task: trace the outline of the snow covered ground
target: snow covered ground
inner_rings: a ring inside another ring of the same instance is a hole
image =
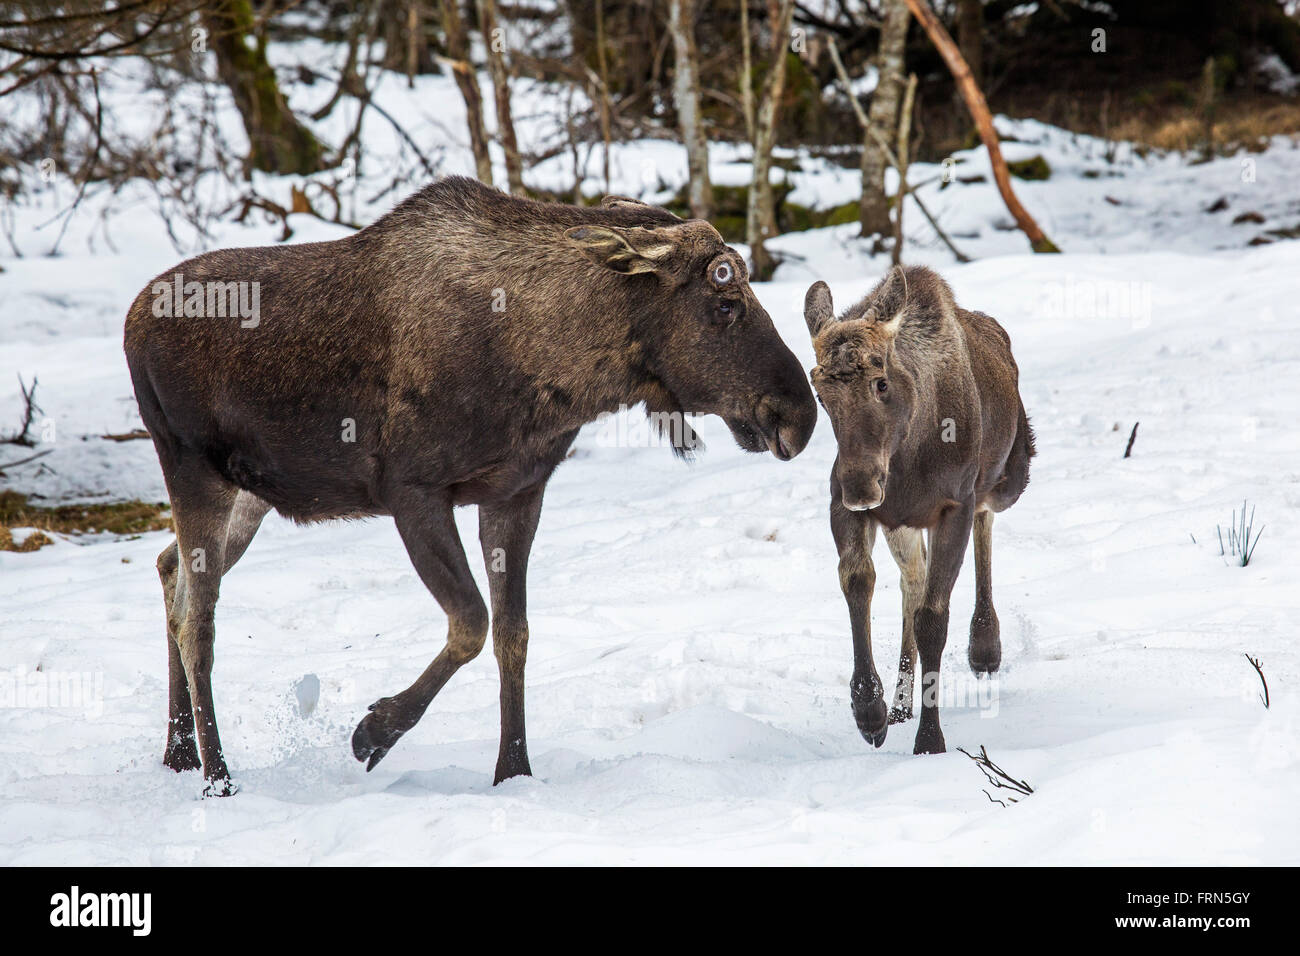
[[[465,667],[373,774],[352,759],[348,736],[370,702],[407,686],[442,646],[446,619],[413,573],[389,520],[299,528],[273,516],[223,586],[214,685],[226,754],[241,792],[230,800],[201,800],[201,778],[161,767],[167,676],[160,592],[152,562],[170,536],[69,538],[31,554],[0,553],[0,863],[846,863],[1293,863],[1299,860],[1300,733],[1296,506],[1300,506],[1300,242],[1247,247],[1249,237],[1300,221],[1300,149],[1280,139],[1266,152],[1194,165],[1179,156],[1103,158],[1104,144],[1036,124],[1001,121],[1011,159],[1042,153],[1056,170],[1050,180],[1016,187],[1065,256],[1028,256],[989,182],[923,186],[923,195],[974,263],[957,267],[911,211],[908,258],[940,266],[964,305],[996,315],[1011,333],[1040,450],[1025,497],[995,524],[995,593],[1005,648],[997,681],[976,684],[965,666],[965,630],[974,599],[971,568],[957,582],[944,675],[947,756],[912,757],[915,723],[892,727],[881,751],[860,740],[849,710],[850,643],[826,514],[833,435],[824,416],[808,449],[790,464],[739,452],[716,419],[698,423],[710,451],[688,467],[659,447],[612,447],[591,427],[551,483],[530,568],[529,737],[535,777],[490,786],[497,745],[497,670],[490,652]],[[56,259],[43,256],[58,226],[39,229],[72,195],[54,183],[44,205],[9,209],[22,258],[4,258],[0,282],[0,429],[18,420],[17,373],[41,379],[37,398],[55,429],[41,461],[11,470],[5,486],[57,500],[166,497],[150,444],[99,439],[140,425],[119,344],[125,306],[147,279],[180,259],[144,195],[119,197],[110,251],[91,211],[71,226]],[[813,363],[799,308],[812,277],[828,280],[842,308],[885,270],[843,227],[785,236],[773,245],[791,258],[758,294],[806,367]],[[684,159],[665,142],[620,146],[613,191],[661,197],[686,173]],[[896,573],[882,544],[873,619],[878,669],[892,683],[901,621]],[[456,100],[432,77],[411,95],[396,80],[386,92],[421,136],[456,128]],[[1225,564],[1214,532],[1248,498],[1266,532],[1249,568]],[[795,199],[827,205],[856,196],[855,174],[809,159]],[[980,747],[1036,792],[1007,809],[990,802],[980,770],[959,752]],[[258,244],[274,239],[276,227],[218,224],[209,245]],[[343,235],[343,230],[297,215],[294,242]],[[1272,696],[1266,711],[1246,652],[1262,660]],[[987,160],[979,150],[958,157],[957,176],[976,175]],[[474,541],[477,516],[460,512],[462,538]],[[718,180],[740,168],[717,149]],[[1131,459],[1121,458],[1132,423],[1141,421]],[[463,167],[464,153],[448,143],[447,170]],[[916,184],[944,172],[916,165]],[[1266,223],[1231,223],[1250,210]]]

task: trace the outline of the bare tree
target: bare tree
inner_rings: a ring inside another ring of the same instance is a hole
[[[610,155],[612,144],[610,113],[609,78],[606,45],[607,41],[604,17],[604,0],[595,0],[595,37],[597,49],[600,120],[603,147],[602,164],[605,194],[610,194]],[[580,193],[580,183],[575,183],[575,197]]]
[[[907,164],[895,154],[880,131],[871,126],[868,116],[851,91],[851,83],[834,38],[829,37],[828,48],[834,67],[845,90],[861,127],[864,131],[864,140],[873,142],[884,154],[890,165],[904,171]],[[900,191],[896,204],[900,217],[904,199],[910,195],[933,229],[960,263],[972,261],[956,247],[917,194],[909,192],[906,173],[900,175]],[[897,256],[901,255],[901,219],[896,219],[895,265],[899,261]],[[909,77],[905,99],[910,100],[914,97],[916,76],[912,73]],[[900,143],[904,138],[900,119]],[[910,117],[910,108],[904,114]],[[910,136],[910,119],[908,124]]]
[[[887,137],[897,129],[900,97],[903,92],[905,48],[907,33],[911,18],[905,0],[884,0],[885,14],[876,62],[878,77],[869,110],[869,124]],[[885,171],[889,164],[884,149],[869,135],[864,143],[861,164],[862,188],[859,212],[862,236],[885,235],[891,231],[889,204],[885,189]]]
[[[749,0],[740,0],[740,26],[742,37],[742,73],[740,83],[742,110],[746,126],[746,138],[752,143],[754,139],[754,128],[755,112],[752,71],[753,67],[752,46],[749,19]]]
[[[892,265],[900,266],[903,244],[903,219],[908,191],[908,171],[910,163],[910,145],[912,116],[917,82],[916,73],[911,73],[908,78],[899,117],[896,145],[896,167],[899,178],[899,186],[896,198],[893,226],[894,240],[891,252]]]
[[[163,58],[190,44],[188,30],[182,39],[179,30],[202,4],[202,0],[128,0],[110,8],[97,0],[29,0],[21,4],[4,4],[0,9],[0,51],[16,55],[0,64],[0,97],[12,93],[43,77],[68,72],[69,64],[96,56]]]
[[[1012,189],[1006,163],[1003,157],[987,103],[959,49],[925,0],[905,0],[909,9],[921,24],[946,63],[965,101],[988,153],[995,180],[1004,202],[1018,226],[1030,241],[1033,252],[1052,253],[1061,251],[1042,231],[1035,221],[1019,202]]]
[[[751,250],[753,278],[758,281],[770,280],[775,264],[765,248],[765,241],[776,233],[774,201],[770,179],[771,157],[775,136],[779,102],[784,88],[789,38],[794,4],[793,0],[768,0],[770,58],[756,107],[752,143],[752,174],[747,207],[746,238]]]
[[[322,168],[324,147],[290,110],[278,86],[275,73],[267,59],[265,31],[259,29],[250,0],[217,0],[200,7],[202,24],[208,30],[221,81],[230,89],[243,121],[250,143],[249,163],[254,168],[270,172],[307,174]]]
[[[961,54],[966,60],[976,84],[982,84],[983,0],[957,0],[957,21],[958,43]]]
[[[703,126],[700,106],[698,54],[695,39],[695,0],[670,0],[670,29],[674,47],[674,97],[682,139],[687,153],[689,177],[688,191],[691,214],[694,218],[709,219],[712,209],[712,190],[709,176],[707,139]]]
[[[522,161],[519,153],[513,121],[510,94],[510,76],[505,60],[505,37],[498,21],[496,0],[477,0],[480,26],[487,51],[488,63],[494,89],[497,125],[497,136],[505,154],[505,163],[509,190],[513,194],[522,196],[525,192],[522,176]]]
[[[468,34],[459,6],[459,0],[442,0],[441,11],[448,57],[444,64],[451,70],[465,102],[471,150],[474,156],[477,178],[484,183],[493,184],[493,178],[486,131],[484,126],[481,94],[472,64],[469,60],[469,43]]]

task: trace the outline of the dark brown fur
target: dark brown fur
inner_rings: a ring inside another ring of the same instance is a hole
[[[851,690],[854,714],[862,735],[877,746],[884,742],[888,723],[910,718],[917,651],[922,664],[922,716],[915,747],[917,753],[944,751],[936,701],[940,661],[947,634],[949,597],[974,528],[977,571],[977,601],[971,628],[969,660],[977,674],[997,671],[1001,657],[999,629],[991,598],[990,534],[993,514],[1013,505],[1027,485],[1034,440],[1018,391],[1018,371],[1005,330],[986,314],[958,309],[947,284],[928,268],[896,268],[861,301],[835,320],[829,289],[819,281],[808,292],[804,310],[817,357],[812,380],[834,428],[839,448],[831,479],[831,525],[840,555],[840,581],[850,612],[855,661]],[[892,711],[887,708],[871,650],[869,614],[875,571],[871,554],[877,527],[883,527],[903,574],[904,630],[899,679]],[[929,555],[921,536],[929,532]]]
[[[212,617],[221,575],[238,560],[270,507],[299,522],[392,514],[416,569],[449,617],[448,646],[409,690],[374,704],[352,738],[355,755],[372,767],[420,716],[450,675],[483,648],[489,619],[451,519],[454,505],[479,505],[481,545],[489,568],[494,644],[501,668],[502,743],[495,779],[529,772],[524,732],[523,670],[527,639],[524,575],[545,485],[582,425],[603,412],[644,401],[649,411],[711,413],[724,417],[741,447],[789,458],[804,448],[816,420],[815,405],[802,371],[747,285],[743,263],[711,226],[630,200],[610,198],[599,209],[545,204],[505,195],[471,180],[451,177],[424,188],[367,229],[336,242],[216,251],[186,261],[155,281],[259,282],[262,317],[253,328],[234,318],[158,318],[152,282],[135,300],[126,322],[125,347],[142,417],[153,436],[172,501],[178,540],[159,559],[167,611],[171,706],[166,764],[180,770],[201,765],[219,793],[229,786],[211,706]]]

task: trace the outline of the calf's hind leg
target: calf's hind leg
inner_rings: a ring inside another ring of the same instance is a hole
[[[392,508],[397,528],[417,573],[448,616],[447,645],[414,683],[399,694],[376,701],[354,731],[352,745],[354,756],[371,770],[384,757],[401,736],[418,722],[432,700],[456,671],[479,654],[485,642],[488,628],[487,609],[470,572],[455,524],[452,505],[447,495],[435,496],[412,492]]]
[[[974,613],[971,620],[968,658],[971,668],[976,674],[997,672],[1001,659],[1001,651],[999,621],[992,602],[991,583],[991,532],[993,521],[993,512],[982,507],[976,514],[973,523],[973,539],[976,570],[976,597]]]
[[[889,723],[898,723],[910,720],[913,714],[914,684],[918,653],[915,637],[915,614],[921,603],[925,587],[927,558],[923,531],[901,526],[885,533],[887,542],[900,571],[900,583],[902,594],[902,637],[897,684],[893,704],[889,713]]]

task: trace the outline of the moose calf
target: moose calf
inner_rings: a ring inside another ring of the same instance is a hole
[[[839,554],[839,581],[849,609],[854,658],[850,701],[862,737],[879,748],[890,724],[911,718],[917,653],[921,663],[922,709],[914,753],[939,753],[945,750],[937,699],[940,663],[947,636],[950,595],[974,529],[977,595],[970,631],[969,662],[976,674],[996,672],[1001,662],[999,627],[991,596],[991,531],[993,516],[1015,503],[1027,485],[1035,441],[1018,392],[1018,371],[1005,330],[990,316],[957,308],[949,286],[929,268],[897,268],[837,320],[827,284],[817,281],[806,294],[805,317],[819,363],[812,371],[813,386],[830,417],[839,448],[831,473],[830,525]],[[882,526],[890,549],[901,570],[903,633],[898,680],[892,708],[888,709],[872,655],[869,618],[875,571],[871,556],[878,525]],[[929,555],[922,535],[929,531]]]
[[[717,413],[742,448],[790,459],[806,446],[818,415],[807,380],[749,286],[743,261],[712,226],[628,199],[609,197],[597,209],[541,203],[504,194],[472,180],[452,176],[426,187],[356,235],[332,242],[214,251],[182,263],[138,294],[125,323],[125,350],[142,418],[154,441],[171,499],[176,538],[157,561],[165,599],[170,698],[165,764],[178,771],[202,766],[213,794],[230,790],[213,709],[214,612],[222,577],[240,559],[270,508],[298,522],[391,514],[412,563],[448,617],[447,645],[410,688],[374,703],[352,737],[353,754],[371,769],[417,721],[452,674],[481,651],[489,626],[488,611],[473,578],[452,516],[455,505],[478,504],[481,546],[489,572],[493,640],[500,673],[501,738],[495,780],[530,773],[524,722],[525,576],[545,486],[582,426],[603,412],[642,402],[656,414]],[[252,286],[257,317],[207,313],[204,289]],[[675,437],[690,445],[689,428]]]

